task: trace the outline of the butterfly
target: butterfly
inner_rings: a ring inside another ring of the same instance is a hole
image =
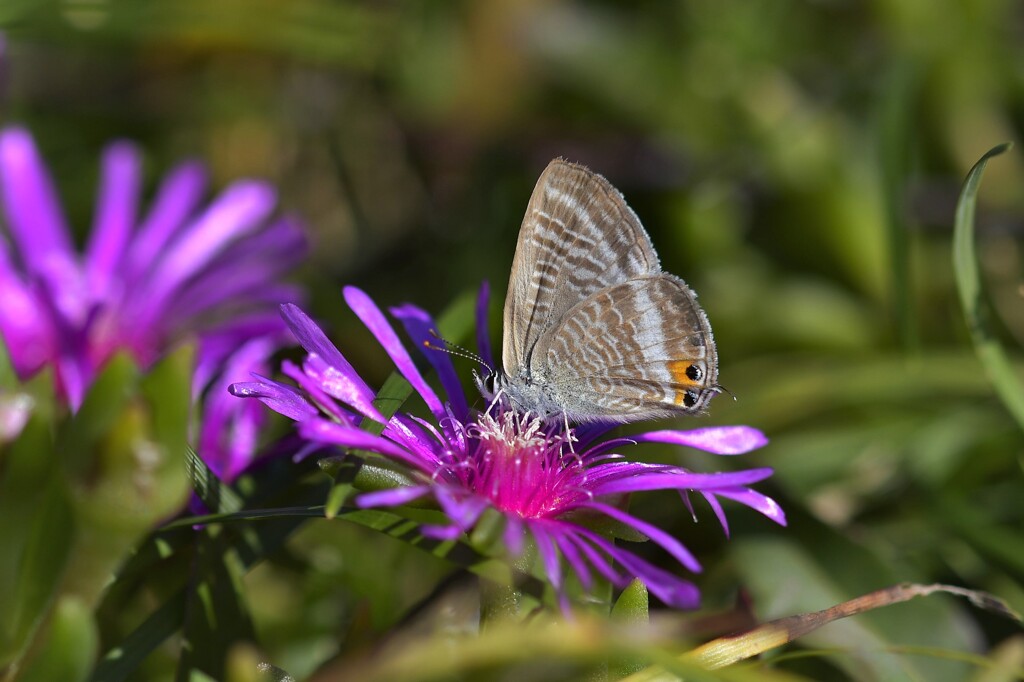
[[[699,413],[718,392],[718,359],[710,324],[694,293],[683,280],[662,270],[649,236],[621,194],[604,178],[585,167],[558,159],[549,163],[536,184],[520,230],[505,303],[502,368],[492,371],[480,384],[487,398],[506,397],[515,408],[547,419],[556,415],[577,422],[607,421],[624,422]]]

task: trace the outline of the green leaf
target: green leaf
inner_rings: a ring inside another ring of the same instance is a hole
[[[634,579],[623,591],[613,606],[611,614],[611,620],[627,629],[646,626],[649,622],[649,598],[647,586],[638,579]],[[609,664],[609,670],[614,680],[639,671],[646,667],[646,661],[640,658],[631,657],[613,658]]]
[[[634,579],[623,591],[613,607],[611,615],[613,620],[626,624],[646,624],[649,620],[649,604],[648,591],[646,585],[638,579]]]
[[[107,651],[94,670],[90,678],[91,682],[120,682],[127,679],[150,653],[181,627],[185,612],[186,590],[182,588],[170,596],[142,623],[116,645]]]
[[[7,346],[1,335],[0,337],[0,388],[11,390],[17,388],[19,382],[10,359],[10,355],[8,351]]]
[[[118,682],[128,679],[151,652],[182,627],[186,613],[185,606],[188,594],[187,575],[178,573],[180,587],[169,591],[169,595],[151,615],[105,654],[90,679],[96,682]],[[256,524],[244,523],[223,533],[218,538],[213,556],[221,556],[231,553],[236,554],[240,572],[244,572],[283,546],[288,537],[305,521],[308,515],[288,517],[277,513],[267,520]],[[308,506],[323,499],[326,492],[326,486],[306,484],[291,491],[289,498],[299,506]],[[191,545],[175,543],[169,549],[172,558],[176,549],[183,549]],[[162,554],[157,549],[151,549],[145,553],[150,560]],[[178,530],[172,530],[171,537],[183,537]],[[134,573],[140,566],[133,566]],[[170,558],[160,559],[166,563]]]
[[[1024,388],[993,328],[992,320],[994,312],[983,294],[983,289],[974,240],[976,203],[982,175],[989,159],[1004,153],[1013,146],[1009,143],[1005,143],[990,150],[976,163],[967,176],[957,204],[954,229],[953,262],[958,292],[965,317],[977,355],[997,393],[1020,427],[1024,430]]]
[[[106,365],[90,388],[79,410],[63,427],[59,433],[57,451],[62,453],[61,458],[63,465],[75,476],[88,476],[95,466],[95,450],[97,442],[111,431],[115,422],[119,419],[135,392],[140,374],[138,368],[129,355],[123,353],[117,355]]]
[[[74,534],[74,522],[64,487],[59,479],[55,477],[46,484],[42,495],[35,500],[38,505],[31,516],[21,517],[23,523],[28,520],[29,534],[18,564],[16,579],[6,585],[14,598],[10,613],[10,630],[5,633],[8,647],[12,645],[25,651],[33,635],[43,626],[51,602],[61,583],[68,560]],[[9,659],[10,650],[3,658]]]
[[[956,499],[946,498],[933,509],[933,518],[947,525],[966,542],[979,551],[991,565],[1003,567],[1016,575],[1024,575],[1024,540],[1019,531],[1000,524],[989,515],[975,506]]]
[[[68,540],[57,546],[45,544],[45,534],[50,531],[70,531],[68,519],[52,518],[60,511],[67,512],[67,503],[51,505],[60,471],[54,462],[52,426],[43,414],[37,411],[32,416],[18,439],[4,448],[0,478],[0,585],[19,586],[25,581],[26,592],[16,588],[0,589],[0,669],[14,659],[23,648],[30,629],[30,623],[24,622],[25,614],[36,613],[43,605],[35,595],[51,590],[58,574],[25,575],[26,568],[33,566],[37,560],[29,557],[32,551],[66,547]],[[62,561],[54,565],[59,571]],[[51,567],[44,562],[44,569]]]
[[[207,509],[216,514],[228,514],[239,511],[244,505],[243,499],[228,485],[221,481],[199,456],[191,446],[186,447],[186,469],[192,488]]]
[[[188,493],[188,483],[186,462],[188,429],[190,416],[192,381],[194,366],[194,349],[190,346],[185,346],[166,356],[142,378],[140,389],[148,409],[147,436],[156,446],[164,456],[159,459],[156,467],[149,472],[158,483],[155,493],[148,501],[149,510],[155,518],[163,518],[180,508]],[[153,527],[151,521],[146,528]]]
[[[54,610],[52,620],[49,624],[48,635],[42,646],[19,678],[23,682],[74,682],[86,680],[96,654],[99,637],[89,607],[71,596],[60,600]]]
[[[881,166],[890,261],[890,285],[893,310],[901,343],[904,349],[917,347],[917,316],[914,307],[909,239],[912,232],[908,225],[908,213],[906,209],[908,180],[910,176],[910,152],[911,129],[915,122],[914,102],[918,95],[920,76],[912,61],[904,59],[893,64],[881,80],[883,90],[878,113],[879,161]]]
[[[102,433],[94,433],[94,426],[84,427],[77,417],[58,437],[58,443],[72,443],[76,433],[91,445],[89,470],[72,472],[71,488],[78,531],[72,561],[77,569],[69,575],[65,588],[91,603],[97,603],[127,554],[163,519],[181,509],[187,499],[188,491],[185,458],[192,361],[190,349],[183,349],[162,360],[134,387],[119,385],[127,394],[124,400],[111,399],[120,409],[115,414],[97,406],[91,410],[105,424]],[[114,372],[118,377],[130,373]],[[78,417],[86,418],[84,410]]]
[[[226,657],[232,646],[238,642],[255,640],[253,627],[241,581],[245,568],[235,551],[218,551],[220,536],[224,535],[224,528],[208,527],[200,531],[190,586],[188,590],[181,656],[178,671],[178,680],[191,680],[193,671],[198,670],[216,679],[225,679]]]

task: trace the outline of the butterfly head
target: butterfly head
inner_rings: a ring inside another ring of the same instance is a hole
[[[527,377],[514,377],[499,369],[495,369],[482,376],[474,372],[474,380],[483,397],[491,404],[498,402],[511,409],[545,419],[566,413],[565,407],[550,395],[543,384]]]
[[[473,373],[474,382],[483,397],[489,402],[494,400],[501,391],[503,386],[506,382],[506,378],[504,374],[501,370],[489,368],[487,372],[482,375],[475,371]]]

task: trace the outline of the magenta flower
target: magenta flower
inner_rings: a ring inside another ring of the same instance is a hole
[[[728,533],[720,499],[733,499],[784,525],[784,513],[773,500],[747,487],[772,475],[767,467],[730,473],[697,473],[675,466],[630,461],[612,451],[638,442],[661,442],[693,447],[717,454],[740,454],[761,446],[767,441],[758,430],[747,427],[716,427],[685,431],[656,431],[626,438],[600,440],[612,425],[585,425],[568,431],[560,420],[550,423],[494,405],[482,414],[470,410],[448,354],[424,350],[448,397],[447,403],[428,385],[381,310],[362,291],[349,287],[343,292],[350,307],[375,336],[403,375],[420,395],[434,417],[431,421],[400,413],[388,420],[373,406],[374,392],[310,318],[294,305],[282,306],[285,321],[308,353],[302,367],[286,362],[281,369],[299,388],[265,378],[232,386],[234,395],[256,397],[275,410],[299,422],[300,435],[313,442],[375,452],[405,466],[414,484],[360,495],[355,502],[359,507],[395,507],[423,497],[432,497],[450,521],[445,525],[424,527],[424,533],[440,539],[452,539],[472,529],[487,508],[499,511],[505,519],[504,543],[513,555],[522,551],[527,534],[533,539],[549,582],[565,600],[563,565],[568,565],[588,590],[598,574],[620,587],[638,576],[659,599],[675,607],[696,608],[700,595],[693,583],[655,566],[584,524],[585,516],[601,515],[639,531],[694,573],[701,569],[696,559],[676,538],[622,509],[623,495],[646,490],[677,489],[688,507],[688,493],[697,493],[705,498]],[[433,321],[425,311],[408,304],[391,310],[419,349],[432,338]],[[365,417],[387,425],[379,437],[358,428]],[[488,357],[490,344],[481,336],[481,352]]]
[[[99,372],[116,352],[128,352],[141,367],[148,368],[179,342],[196,337],[201,341],[193,391],[198,395],[219,386],[204,402],[200,452],[217,473],[231,477],[251,456],[252,434],[262,417],[224,392],[225,385],[263,366],[288,333],[273,308],[280,302],[299,300],[297,289],[278,280],[303,257],[306,242],[294,218],[272,218],[277,196],[267,183],[249,180],[235,182],[206,206],[202,202],[207,180],[204,169],[196,163],[183,163],[164,179],[149,210],[140,217],[141,161],[138,149],[126,142],[113,143],[104,153],[94,223],[82,254],[75,248],[50,177],[29,132],[17,127],[0,130],[0,202],[9,242],[0,237],[0,331],[17,374],[23,381],[48,366],[54,373],[58,396],[76,411]]]

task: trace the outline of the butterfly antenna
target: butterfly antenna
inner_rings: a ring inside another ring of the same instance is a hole
[[[733,401],[737,401],[737,397],[728,389],[721,385],[717,385],[712,387],[708,387],[708,390],[714,391],[717,394],[725,393],[732,397]]]
[[[493,373],[493,368],[479,355],[448,341],[439,335],[435,330],[432,329],[428,332],[443,345],[439,345],[432,342],[428,339],[423,341],[423,346],[428,349],[447,353],[453,356],[468,359],[477,363],[484,367],[489,373]]]

